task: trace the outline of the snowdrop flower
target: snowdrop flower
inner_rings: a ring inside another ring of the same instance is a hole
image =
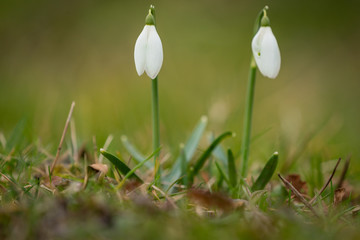
[[[252,41],[252,47],[253,55],[255,59],[257,65],[261,73],[265,76],[271,78],[276,78],[280,70],[281,60],[279,47],[276,39],[271,29],[269,19],[266,15],[266,11],[264,11],[264,15],[261,21],[261,26]]]
[[[134,55],[135,64],[138,75],[141,76],[145,71],[148,76],[152,79],[156,78],[161,68],[163,61],[163,52],[162,43],[160,38],[156,30],[155,25],[155,20],[154,16],[152,12],[152,8],[150,8],[149,13],[146,18],[145,22],[145,26],[137,39],[135,46]]]

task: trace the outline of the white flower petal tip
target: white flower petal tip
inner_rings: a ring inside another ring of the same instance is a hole
[[[273,79],[276,78],[280,70],[281,60],[280,52],[278,44],[276,39],[272,31],[270,26],[262,26],[259,30],[254,37],[252,41],[252,47],[253,55],[255,59],[257,65],[261,73],[265,76]]]
[[[134,52],[134,57],[136,69],[139,76],[143,74],[144,70],[148,76],[152,79],[156,78],[162,66],[163,60],[163,52],[162,43],[154,25],[145,25],[144,29],[139,36],[136,42]]]

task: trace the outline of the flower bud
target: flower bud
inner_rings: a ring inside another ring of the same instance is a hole
[[[138,75],[141,76],[145,71],[148,76],[152,79],[156,78],[161,68],[163,61],[163,52],[162,43],[160,38],[156,30],[155,24],[154,9],[152,5],[145,20],[145,26],[139,36],[135,44],[134,55],[135,64]]]
[[[254,58],[259,69],[262,74],[267,77],[272,78],[276,78],[280,70],[281,60],[279,47],[276,39],[271,29],[270,25],[270,21],[265,12],[263,17],[261,20],[261,25],[258,31],[255,35],[252,41],[252,49]]]

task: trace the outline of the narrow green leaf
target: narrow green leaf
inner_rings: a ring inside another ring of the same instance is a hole
[[[100,149],[100,153],[110,161],[123,175],[127,175],[130,171],[131,173],[131,169],[117,157],[108,152],[103,149]],[[130,177],[131,177],[141,182],[143,182],[134,172]]]
[[[228,157],[228,165],[229,179],[232,187],[235,188],[237,184],[237,171],[234,159],[234,156],[231,150],[232,149],[228,149],[228,153],[227,151]]]
[[[188,176],[186,176],[187,172],[187,166],[186,155],[183,143],[180,147],[181,164],[181,176],[183,176],[183,184],[186,185],[187,185],[187,180]]]
[[[183,180],[184,176],[181,177],[177,179],[169,185],[165,192],[166,194],[172,189],[174,185],[182,180]]]
[[[229,186],[231,186],[230,180],[229,179],[226,175],[221,167],[217,161],[214,161],[217,168],[217,169],[222,177]]]
[[[26,126],[26,121],[27,120],[23,119],[19,121],[15,127],[6,145],[6,150],[9,152],[14,148],[19,145],[23,137],[25,128]]]
[[[200,120],[194,129],[190,137],[186,143],[184,147],[185,159],[187,164],[190,160],[191,160],[194,154],[202,136],[207,125],[208,120],[206,116],[202,116]],[[172,182],[176,179],[178,179],[181,175],[181,166],[182,158],[181,153],[176,160],[169,174],[166,178],[167,182]]]
[[[276,169],[278,162],[278,152],[275,152],[270,158],[263,169],[259,176],[253,185],[251,189],[253,191],[261,190],[265,188],[266,185],[270,180],[272,176]]]
[[[215,158],[219,159],[226,168],[227,166],[227,157],[225,152],[222,146],[220,145],[218,145],[214,150],[212,153]],[[210,142],[213,142],[215,138],[213,134],[210,134],[210,138],[209,136]]]
[[[188,163],[194,154],[198,146],[198,144],[202,136],[207,124],[208,120],[209,119],[205,116],[202,116],[198,124],[192,133],[192,134],[186,143],[185,146],[184,151],[185,149],[185,155]]]
[[[334,215],[330,220],[330,222],[334,222],[339,218],[344,215],[350,212],[356,208],[358,206],[352,206]]]
[[[259,139],[271,130],[272,130],[272,127],[268,127],[270,128],[265,129],[261,132],[251,138],[251,141],[252,143]]]
[[[212,142],[210,146],[206,149],[197,161],[191,171],[190,176],[190,185],[192,184],[194,176],[196,176],[199,172],[205,163],[206,161],[210,156],[212,152],[221,141],[230,136],[234,136],[232,132],[226,132],[222,134]]]
[[[134,175],[135,175],[135,171],[145,164],[148,161],[154,156],[160,152],[161,147],[160,147],[157,149],[149,156],[144,160],[138,164],[126,174],[121,182],[120,181],[119,188],[121,188],[127,179]],[[141,181],[142,183],[143,181],[139,178]]]
[[[131,143],[130,143],[127,137],[128,136],[123,135],[121,136],[121,140],[123,144],[123,145],[128,152],[133,158],[137,163],[139,163],[145,160],[147,158]],[[152,163],[147,161],[145,165],[149,168],[153,167]]]

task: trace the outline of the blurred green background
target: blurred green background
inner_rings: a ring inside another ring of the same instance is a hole
[[[161,142],[174,153],[180,142],[184,142],[200,117],[205,114],[209,117],[209,127],[216,135],[226,130],[237,132],[237,137],[224,143],[239,152],[242,129],[245,94],[251,50],[250,45],[254,20],[259,10],[268,5],[272,28],[280,47],[282,62],[280,74],[276,80],[267,79],[258,74],[253,122],[253,136],[263,133],[251,146],[251,160],[268,158],[274,150],[279,150],[283,161],[305,145],[304,152],[299,158],[305,161],[315,155],[325,160],[352,154],[356,161],[360,155],[360,78],[360,32],[359,1],[272,1],[188,0],[182,1],[156,0],[152,1],[78,0],[51,1],[47,0],[1,0],[0,7],[0,130],[8,137],[18,120],[27,119],[29,137],[56,149],[72,99],[76,102],[74,115],[79,141],[90,142],[94,134],[100,146],[109,134],[114,134],[113,148],[119,148],[121,134],[125,134],[144,152],[151,152],[151,83],[147,76],[137,77],[133,59],[134,44],[144,25],[144,19],[151,3],[156,6],[157,28],[164,47],[164,63],[159,76],[161,131]],[[316,136],[307,144],[307,139],[316,131]]]

